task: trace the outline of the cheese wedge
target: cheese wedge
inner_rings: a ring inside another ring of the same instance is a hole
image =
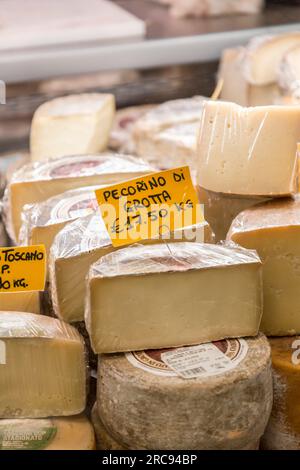
[[[87,418],[83,415],[68,417],[59,417],[44,419],[4,419],[0,420],[0,450],[95,450],[95,437],[93,427]]]
[[[100,155],[85,155],[70,157],[66,157],[49,161],[26,165],[21,168],[14,174],[6,191],[5,202],[6,223],[9,231],[9,235],[14,239],[18,238],[21,222],[21,214],[25,205],[40,202],[65,191],[85,186],[95,185],[110,184],[123,181],[140,176],[154,171],[149,165],[142,161],[127,155],[107,154]]]
[[[203,106],[204,110],[199,133],[197,152],[197,180],[198,184],[208,190],[229,194],[252,196],[280,196],[289,195],[297,191],[297,178],[298,174],[296,148],[300,133],[300,107],[290,106],[263,106],[251,108],[244,108],[233,103],[225,102],[208,101]]]
[[[298,196],[296,199],[284,199],[257,205],[239,214],[232,224],[227,239],[239,244],[244,247],[257,250],[263,264],[264,308],[261,326],[262,331],[271,336],[277,336],[294,335],[300,332],[300,317],[299,313],[300,297],[299,285],[300,267],[300,247],[299,243],[300,231],[300,200]]]
[[[16,311],[34,313],[40,315],[41,311],[40,292],[36,291],[25,291],[21,292],[0,292],[0,311],[10,311],[14,312]]]
[[[84,319],[85,285],[85,279],[91,265],[105,255],[116,250],[112,245],[109,235],[99,214],[95,214],[81,218],[69,224],[62,230],[58,234],[55,239],[50,252],[49,268],[50,286],[53,308],[56,315],[60,318],[68,322],[76,322]],[[178,241],[193,241],[214,243],[214,236],[208,224],[205,222],[197,225],[173,232],[165,241],[175,240]],[[146,240],[142,242],[147,244],[156,242],[156,240]]]
[[[196,243],[172,243],[145,246],[137,245],[117,251],[103,257],[90,268],[87,284],[87,295],[85,319],[93,350],[96,354],[147,349],[166,348],[212,341],[228,337],[253,336],[257,334],[262,314],[262,288],[261,263],[256,252],[238,248]]]
[[[32,418],[75,415],[80,413],[84,410],[86,402],[87,368],[84,341],[75,328],[58,320],[41,315],[17,312],[0,312],[0,418]]]
[[[113,95],[109,94],[90,93],[90,94],[69,95],[61,98],[57,98],[42,104],[36,111],[33,117],[31,128],[30,145],[31,160],[36,161],[43,161],[49,158],[55,158],[63,156],[81,154],[96,154],[106,149],[108,144],[109,136],[113,121],[115,110],[115,100]]]

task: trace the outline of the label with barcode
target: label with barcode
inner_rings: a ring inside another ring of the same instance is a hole
[[[248,346],[245,340],[234,340],[236,353],[232,354],[233,349],[228,340],[228,348],[219,347],[226,342],[207,343],[195,346],[179,348],[162,353],[161,358],[165,364],[178,375],[186,379],[190,379],[198,377],[206,377],[220,374],[235,368],[240,361],[246,356],[248,350]]]

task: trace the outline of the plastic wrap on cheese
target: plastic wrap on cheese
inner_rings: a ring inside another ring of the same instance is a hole
[[[58,317],[70,322],[82,321],[84,313],[85,279],[91,265],[103,256],[115,250],[112,243],[101,216],[97,212],[95,214],[80,218],[64,227],[56,236],[50,251],[49,267],[50,289],[53,307],[55,313]],[[193,226],[182,228],[171,233],[166,241],[174,240],[181,241],[202,241],[210,243],[214,243],[214,235],[207,221]],[[147,244],[156,243],[157,239],[143,241]]]
[[[299,44],[293,48],[288,50],[283,56],[281,61],[279,65],[278,74],[278,81],[285,94],[292,97],[300,99],[300,40]]]
[[[260,263],[260,259],[255,250],[248,250],[233,244],[226,246],[195,243],[184,243],[178,243],[143,245],[138,244],[123,249],[107,255],[91,266],[89,274],[89,278],[98,277],[111,277],[132,275],[137,276],[156,273],[169,272],[179,272],[197,269],[204,269],[227,265],[234,265],[250,263]]]
[[[195,165],[197,169],[197,183],[206,190],[233,195],[275,197],[291,195],[297,192],[298,166],[297,150],[296,146],[300,133],[300,107],[292,106],[268,106],[244,107],[228,102],[206,101],[203,105],[203,112],[199,131]]]
[[[106,153],[97,155],[84,155],[68,157],[42,162],[27,164],[14,173],[8,186],[5,193],[4,203],[7,229],[11,238],[17,240],[19,233],[21,222],[21,213],[25,205],[40,202],[65,191],[85,186],[108,184],[123,181],[156,171],[146,163],[129,155],[113,154]]]
[[[233,221],[227,236],[227,240],[231,239],[232,234],[239,232],[261,230],[279,227],[285,227],[300,226],[300,199],[298,195],[293,198],[282,198],[280,199],[258,204],[240,213]]]

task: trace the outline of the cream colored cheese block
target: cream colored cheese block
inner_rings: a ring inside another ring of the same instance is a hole
[[[210,191],[232,194],[251,196],[280,196],[289,195],[297,191],[297,182],[298,170],[296,148],[300,133],[300,107],[290,106],[263,106],[251,108],[245,108],[233,103],[225,102],[207,101],[203,106],[203,114],[200,127],[197,150],[197,181],[199,185]]]
[[[297,45],[300,45],[300,32],[290,32],[274,36],[263,36],[252,39],[248,44],[247,51],[244,62],[244,72],[246,77],[249,82],[255,85],[265,85],[271,83],[276,82],[278,69],[283,56],[287,51]]]
[[[300,450],[300,408],[299,399],[300,377],[300,336],[293,337],[270,338],[270,342],[272,354],[273,376],[274,398],[273,406],[271,416],[265,433],[262,439],[262,449],[269,450]]]
[[[85,409],[87,380],[87,368],[84,341],[75,328],[61,321],[45,316],[19,312],[0,312],[0,418],[37,418],[53,416],[72,416],[80,413]]]
[[[154,171],[150,166],[141,160],[136,159],[128,155],[110,154],[102,154],[100,155],[85,155],[70,157],[66,157],[45,162],[33,163],[26,165],[21,168],[14,174],[6,191],[5,202],[6,223],[11,238],[17,239],[21,224],[21,214],[23,209],[26,204],[34,204],[45,200],[53,196],[69,190],[92,185],[112,184],[140,176]]]
[[[183,243],[157,244],[147,246],[135,245],[104,256],[90,268],[87,284],[87,295],[85,320],[94,353],[105,353],[180,346],[222,339],[228,337],[253,336],[257,334],[262,314],[262,287],[261,262],[255,252],[236,247],[219,246],[209,244],[181,242]]]
[[[156,105],[147,104],[147,105],[134,106],[121,109],[117,110],[114,120],[112,129],[110,133],[109,142],[108,144],[109,148],[115,151],[128,151],[131,153],[134,149],[134,145],[132,139],[132,129],[134,125],[137,120],[142,118],[145,114],[156,107]]]
[[[105,255],[117,249],[112,246],[111,240],[99,214],[94,214],[79,219],[69,224],[62,230],[58,234],[55,239],[50,252],[49,267],[50,286],[53,308],[56,315],[60,318],[68,322],[74,322],[84,320],[85,284],[85,279],[91,265]],[[205,222],[195,226],[189,227],[182,230],[178,230],[171,234],[166,241],[174,240],[181,241],[193,241],[214,243],[214,236],[208,224]],[[155,240],[147,240],[143,243],[155,243]]]
[[[198,121],[190,123],[178,124],[167,128],[142,141],[139,148],[139,155],[150,164],[163,169],[174,168],[187,165],[192,171],[195,160],[197,137],[197,133],[199,129],[199,122]]]
[[[257,106],[274,104],[278,98],[279,94],[279,88],[277,83],[272,83],[264,85],[254,85],[248,82],[243,72],[243,64],[246,52],[245,47],[236,47],[238,48],[226,49],[222,52],[218,75],[220,79],[223,79],[223,84],[220,98],[225,101],[231,101],[243,106]]]
[[[90,94],[69,95],[65,97],[57,98],[42,104],[36,111],[33,117],[31,128],[30,145],[31,160],[36,161],[43,161],[49,158],[55,158],[68,155],[85,154],[96,154],[106,149],[108,144],[109,136],[113,121],[115,110],[115,100],[113,95],[109,94],[90,93]]]
[[[153,137],[157,133],[169,127],[180,124],[195,122],[199,122],[202,114],[202,104],[205,99],[208,99],[201,96],[195,96],[190,98],[174,100],[165,102],[151,110],[135,123],[132,129],[132,134],[136,148],[137,155],[144,155],[148,139]]]
[[[264,333],[271,336],[282,336],[300,333],[300,318],[299,314],[300,292],[299,288],[300,264],[300,247],[299,243],[300,231],[300,198],[291,199],[285,198],[281,200],[273,201],[255,206],[239,214],[232,224],[227,239],[235,242],[246,248],[254,249],[258,252],[263,264],[264,306],[261,328]]]
[[[154,350],[99,356],[98,371],[97,408],[103,424],[113,438],[125,446],[135,449],[210,450],[231,450],[256,449],[258,442],[264,431],[270,415],[272,404],[272,382],[270,352],[268,341],[262,334],[254,338],[225,340],[194,347],[163,351]],[[165,354],[175,353],[182,370],[189,370],[191,376],[182,376],[165,362]]]
[[[197,190],[199,201],[203,206],[204,217],[210,225],[215,235],[215,241],[225,240],[229,229],[232,222],[237,215],[244,210],[261,202],[267,201],[269,198],[255,197],[244,197],[213,192],[197,186]]]
[[[55,237],[60,230],[64,228],[66,224],[76,219],[99,211],[99,207],[96,199],[95,190],[100,186],[89,186],[73,190],[67,191],[39,203],[25,206],[22,212],[22,225],[20,230],[19,241],[20,245],[26,245],[45,244],[47,255],[49,256],[50,249]]]
[[[95,437],[93,427],[87,418],[83,415],[68,417],[60,417],[44,419],[4,419],[0,420],[0,450],[95,450]]]
[[[94,427],[96,438],[97,450],[129,450],[127,447],[127,449],[116,441],[109,433],[104,426],[98,414],[96,402],[92,409],[91,416],[91,420]]]
[[[33,313],[37,314],[41,314],[40,292],[36,291],[25,291],[21,292],[0,292],[0,311],[9,311],[16,312],[16,311]]]
[[[285,53],[279,65],[278,74],[278,81],[281,87],[286,94],[294,96],[300,98],[300,40],[299,44]]]

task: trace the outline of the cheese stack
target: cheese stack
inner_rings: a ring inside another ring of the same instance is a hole
[[[270,348],[266,339],[262,334],[255,338],[225,340],[193,347],[165,350],[152,350],[99,356],[97,402],[92,413],[92,419],[95,429],[98,448],[108,450],[142,449],[239,450],[254,450],[258,448],[260,438],[268,421],[272,404],[272,381],[270,363]]]
[[[299,309],[300,299],[299,287],[300,263],[299,237],[300,233],[300,199],[298,195],[294,198],[278,200],[258,205],[241,213],[233,222],[227,238],[247,248],[257,250],[263,264],[264,308],[261,326],[262,331],[273,337],[271,341],[273,364],[274,388],[274,405],[270,422],[264,440],[264,446],[268,449],[300,449],[300,411],[296,403],[296,398],[298,391],[297,373],[299,375],[299,363],[297,353],[300,343],[296,336],[292,336],[300,333]]]
[[[111,240],[99,212],[79,219],[69,224],[57,234],[52,245],[49,262],[50,288],[52,301],[54,312],[58,317],[68,322],[82,321],[84,318],[84,308],[86,292],[85,289],[85,279],[91,265],[102,257],[111,252],[117,250],[113,246]],[[205,222],[198,225],[175,231],[165,240],[168,241],[175,239],[185,241],[209,242],[213,244],[214,236],[208,224]],[[154,240],[145,240],[144,243],[154,243]]]

